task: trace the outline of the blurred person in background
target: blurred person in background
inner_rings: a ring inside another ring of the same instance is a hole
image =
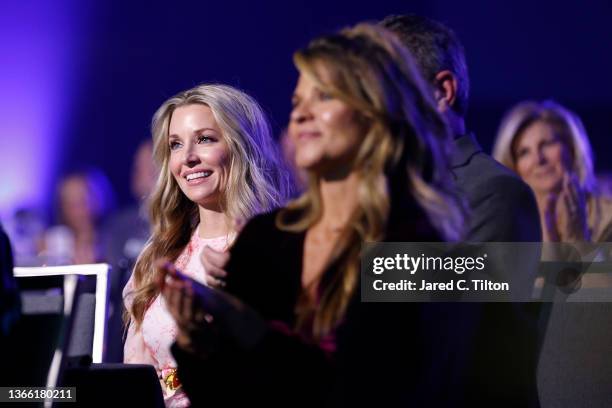
[[[410,50],[436,102],[437,108],[452,129],[454,149],[451,154],[451,170],[462,196],[469,204],[470,214],[465,242],[510,242],[535,243],[519,257],[508,257],[507,261],[515,272],[503,278],[513,283],[513,291],[531,295],[535,281],[540,254],[541,233],[537,205],[532,191],[526,183],[483,151],[465,120],[469,105],[470,79],[465,50],[458,36],[451,28],[440,22],[423,16],[410,14],[388,16],[378,23],[396,34],[404,46]],[[539,334],[537,329],[542,311],[537,303],[509,302],[505,303],[457,304],[446,307],[474,314],[480,313],[479,334],[475,339],[471,353],[464,355],[470,363],[470,369],[464,373],[459,381],[466,381],[464,405],[481,405],[489,396],[496,406],[536,406],[538,397],[536,380]]]
[[[465,50],[459,38],[451,28],[435,20],[412,14],[407,15],[392,15],[383,19],[379,24],[396,34],[405,47],[414,55],[417,65],[428,84],[438,110],[446,119],[454,136],[451,163],[458,187],[468,202],[471,210],[466,241],[477,242],[537,242],[541,240],[536,204],[532,193],[526,184],[483,151],[474,134],[470,132],[465,120],[469,105],[470,81]]]
[[[544,242],[603,242],[612,241],[612,198],[600,194],[594,174],[593,154],[587,134],[580,118],[574,113],[557,103],[548,100],[543,102],[527,101],[519,103],[506,114],[502,121],[494,144],[493,155],[500,162],[517,173],[534,191],[539,210]]]
[[[8,385],[18,377],[14,367],[21,362],[16,360],[15,347],[23,348],[27,346],[27,342],[20,338],[15,326],[18,325],[21,313],[21,302],[19,290],[16,280],[13,274],[13,257],[10,240],[0,223],[0,357],[7,368],[0,372],[0,386],[4,386]],[[27,368],[20,367],[21,372],[28,371]]]
[[[17,266],[40,266],[39,253],[46,228],[46,223],[40,211],[33,207],[27,206],[22,206],[17,208],[5,224],[5,230],[11,240],[15,264]]]
[[[123,362],[123,327],[122,312],[123,308],[122,291],[138,256],[142,251],[150,235],[150,226],[146,206],[148,198],[156,182],[158,170],[153,159],[153,143],[149,140],[145,140],[139,144],[133,158],[131,173],[131,191],[135,202],[131,205],[118,211],[111,216],[105,228],[105,259],[112,267],[111,274],[109,278],[110,296],[107,340],[105,358],[107,362]]]
[[[102,171],[98,169],[93,168],[70,173],[61,179],[57,189],[57,204],[58,224],[48,229],[45,233],[42,254],[48,264],[80,264],[95,263],[104,260],[103,235],[101,227],[106,216],[113,207],[115,197],[109,181]]]

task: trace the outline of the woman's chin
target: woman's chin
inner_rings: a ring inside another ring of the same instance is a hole
[[[557,181],[551,181],[536,183],[532,183],[531,187],[537,195],[546,195],[554,193],[559,193],[562,189],[562,180]]]
[[[305,156],[307,157],[296,157],[295,165],[298,170],[303,171],[316,171],[320,167],[321,161],[319,157],[311,157]]]

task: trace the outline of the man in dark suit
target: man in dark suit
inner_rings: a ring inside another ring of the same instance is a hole
[[[401,16],[388,16],[380,24],[394,32],[412,53],[426,80],[430,82],[439,111],[444,115],[455,136],[455,148],[451,161],[457,184],[470,205],[471,218],[466,241],[479,242],[539,242],[541,238],[539,215],[533,194],[527,185],[514,174],[482,151],[473,134],[466,131],[465,116],[467,111],[469,94],[469,79],[464,49],[453,31],[439,22],[416,15],[405,15]]]
[[[532,191],[522,180],[482,151],[473,134],[467,132],[465,122],[469,96],[469,79],[464,49],[454,32],[439,22],[416,15],[388,16],[380,24],[395,33],[412,54],[426,81],[430,83],[438,109],[445,117],[455,137],[455,149],[451,158],[452,169],[458,187],[468,203],[471,214],[465,241],[478,242],[540,242],[541,238],[539,215]],[[447,325],[463,342],[463,346],[440,344],[439,350],[452,349],[466,351],[462,361],[450,366],[455,374],[432,368],[432,381],[450,376],[453,386],[445,390],[450,393],[465,393],[455,396],[456,405],[477,406],[484,402],[493,403],[497,406],[539,406],[535,378],[538,355],[538,328],[539,309],[536,304],[506,303],[457,304],[451,305],[442,303],[430,305],[423,309],[431,321],[441,321],[443,316],[456,323]],[[511,277],[522,283],[521,289],[529,293],[533,286],[533,268],[520,268],[517,260],[516,276]],[[537,262],[537,245],[531,254],[523,254]]]

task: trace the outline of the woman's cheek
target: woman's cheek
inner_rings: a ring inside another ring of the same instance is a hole
[[[332,112],[328,110],[325,111],[321,113],[321,120],[328,125],[334,121],[334,116]]]
[[[573,162],[570,151],[566,148],[562,148],[562,152],[560,153],[562,162],[563,165],[565,170],[569,171],[574,168],[573,163]]]
[[[524,179],[528,176],[528,165],[527,158],[523,157],[517,161],[516,169],[519,176]]]
[[[334,109],[327,109],[321,112],[320,118],[323,123],[327,126],[331,128],[345,126],[350,123],[353,117],[352,113],[350,110],[342,108],[336,108]]]

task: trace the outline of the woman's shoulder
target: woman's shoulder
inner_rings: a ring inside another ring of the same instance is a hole
[[[299,241],[300,234],[282,229],[277,225],[277,220],[279,213],[284,209],[277,209],[270,212],[257,215],[250,220],[246,224],[239,234],[232,247],[232,254],[243,254],[256,255],[262,257],[266,257],[276,253],[281,248],[286,248],[291,247],[294,243]]]
[[[246,225],[255,226],[259,228],[270,228],[275,226],[275,221],[277,216],[281,209],[276,209],[269,212],[259,214],[253,217]]]
[[[278,214],[285,209],[283,207],[269,212],[257,215],[247,222],[240,235],[252,235],[254,234],[270,236],[283,236],[291,233],[280,229],[277,224]]]

